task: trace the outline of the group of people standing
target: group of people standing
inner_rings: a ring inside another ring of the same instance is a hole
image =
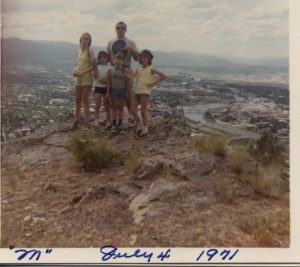
[[[101,102],[103,102],[106,114],[106,129],[110,129],[113,131],[123,131],[123,111],[125,103],[128,110],[128,122],[136,126],[136,133],[144,137],[148,132],[148,124],[147,111],[152,87],[167,77],[164,73],[152,67],[153,54],[147,49],[140,52],[137,49],[135,42],[126,37],[127,25],[122,21],[117,23],[115,29],[118,37],[108,42],[107,51],[100,51],[95,60],[91,46],[92,39],[90,33],[83,33],[80,39],[80,47],[77,53],[76,64],[73,74],[75,78],[75,99],[76,103],[75,118],[72,129],[78,128],[80,117],[81,103],[83,103],[84,109],[84,128],[90,128],[89,103],[89,95],[94,83],[95,93],[95,127],[99,129],[99,114]],[[139,62],[140,66],[134,71],[131,65],[131,59]],[[139,104],[141,107],[141,112],[142,122],[137,112]],[[155,74],[159,79],[154,79]]]

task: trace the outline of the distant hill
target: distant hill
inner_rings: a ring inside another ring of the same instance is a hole
[[[268,59],[256,60],[244,58],[223,58],[219,56],[215,56],[198,53],[191,53],[182,51],[176,52],[153,51],[155,63],[155,66],[161,67],[178,68],[188,68],[197,69],[203,71],[248,71],[249,69],[267,66],[269,72],[271,67],[273,70],[288,71],[288,59]],[[47,66],[52,65],[56,65],[60,66],[65,65],[74,65],[75,55],[79,45],[65,42],[37,41],[24,40],[17,38],[1,39],[2,45],[2,64],[25,64]],[[98,46],[92,46],[96,56],[98,51],[105,49],[105,48]]]
[[[78,48],[78,45],[70,43],[64,42],[37,41],[32,41],[15,38],[10,38],[8,39],[2,39],[2,64],[26,64],[47,66],[49,64],[74,64],[76,52]],[[100,47],[95,47],[95,51],[99,51]]]

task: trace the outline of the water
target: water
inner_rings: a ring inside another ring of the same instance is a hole
[[[203,124],[206,124],[206,121],[204,116],[206,111],[211,110],[224,109],[228,107],[228,104],[226,103],[200,103],[195,105],[189,106],[183,106],[184,113],[187,118],[192,120],[196,122],[199,122]]]

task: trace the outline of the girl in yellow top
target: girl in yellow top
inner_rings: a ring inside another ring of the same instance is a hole
[[[89,94],[93,84],[92,70],[94,69],[93,62],[93,52],[90,48],[91,42],[91,35],[88,33],[83,33],[80,39],[80,48],[77,52],[76,65],[73,72],[73,76],[75,77],[75,100],[76,104],[75,115],[75,120],[72,128],[76,129],[78,126],[80,118],[81,102],[83,103],[84,107],[84,112],[85,116],[84,121],[85,128],[89,128]]]
[[[127,72],[125,73],[128,78],[132,79],[136,76],[136,83],[134,89],[134,95],[133,100],[131,106],[131,111],[134,118],[136,122],[136,127],[137,125],[136,132],[141,136],[145,136],[148,132],[148,118],[147,118],[149,98],[151,93],[152,88],[161,81],[165,79],[166,75],[162,72],[152,67],[152,61],[153,57],[152,53],[148,50],[143,50],[139,56],[139,62],[141,66],[131,75]],[[137,108],[140,103],[141,107],[142,125],[141,124],[140,119],[137,113]],[[154,75],[159,75],[159,80],[154,80]]]

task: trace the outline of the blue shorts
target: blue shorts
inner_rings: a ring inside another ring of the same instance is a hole
[[[114,99],[125,99],[125,89],[112,89],[111,92],[111,98]]]

